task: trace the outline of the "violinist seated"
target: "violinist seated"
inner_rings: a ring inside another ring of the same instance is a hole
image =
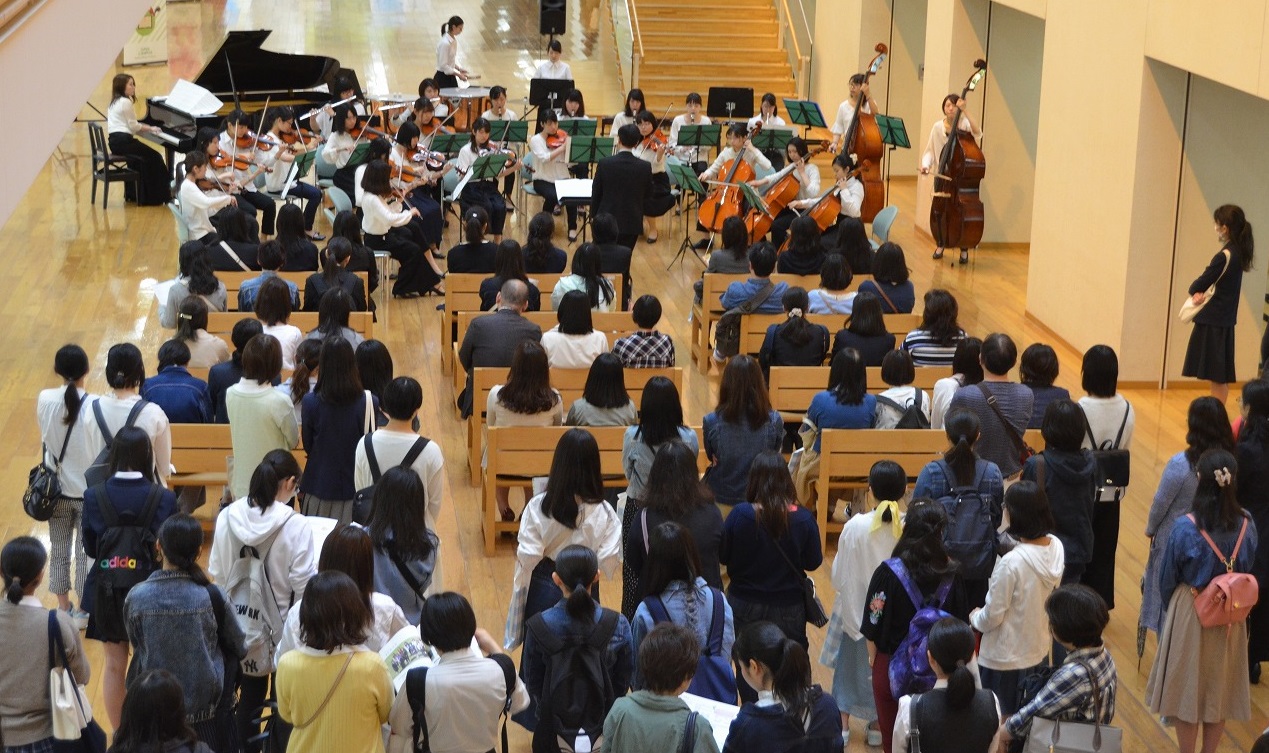
[[[633,155],[650,164],[652,171],[652,181],[644,202],[643,213],[644,236],[648,243],[655,243],[659,235],[657,219],[667,213],[674,205],[675,199],[671,192],[670,185],[666,171],[666,161],[669,151],[668,143],[659,130],[656,117],[648,110],[642,110],[635,116],[635,123],[639,130],[642,141],[633,149]]]
[[[285,190],[288,196],[294,196],[304,201],[304,226],[307,236],[314,241],[324,240],[325,236],[314,231],[314,224],[322,199],[322,191],[316,186],[297,179],[289,180],[297,155],[315,148],[320,142],[320,138],[296,128],[294,111],[290,106],[272,107],[266,112],[264,121],[269,127],[268,133],[261,136],[257,148],[258,163],[273,170],[265,175],[265,188],[269,193],[280,194]]]
[[[449,165],[442,165],[442,172],[432,173],[425,163],[413,161],[417,153],[420,134],[418,126],[412,123],[404,123],[398,131],[389,158],[391,166],[391,185],[404,199],[406,206],[417,211],[427,245],[423,248],[434,252],[439,248],[443,230],[443,217],[441,205],[430,195],[430,185],[434,187]]]
[[[255,182],[256,178],[270,169],[260,163],[256,150],[258,136],[251,131],[250,117],[241,110],[235,109],[225,118],[224,128],[219,137],[220,153],[229,155],[233,161],[231,167],[234,181],[241,189],[238,199],[253,206],[262,213],[261,227],[262,235],[266,238],[275,234],[276,205],[272,199],[258,191]]]
[[[357,131],[359,124],[358,113],[349,105],[341,105],[336,111],[331,133],[326,139],[322,154],[324,160],[337,167],[332,183],[352,200],[358,192],[359,184],[355,174],[357,166],[349,164],[353,153],[358,145]]]
[[[555,181],[571,179],[567,161],[569,146],[569,135],[559,128],[559,118],[554,110],[544,109],[541,119],[542,130],[530,138],[529,148],[534,158],[532,167],[534,175],[532,188],[544,199],[543,211],[553,214],[560,213],[560,205],[555,185]],[[578,210],[575,205],[565,206],[569,241],[576,239]]]
[[[518,166],[514,159],[508,160],[496,176],[486,179],[469,178],[469,172],[477,159],[500,151],[491,141],[491,123],[483,118],[478,118],[471,126],[470,141],[461,148],[456,160],[456,166],[466,183],[461,192],[460,201],[464,216],[468,215],[473,207],[478,206],[485,210],[489,219],[489,228],[495,243],[501,242],[507,213],[507,204],[497,185],[498,181],[514,173]]]
[[[493,125],[501,122],[518,120],[516,113],[507,107],[507,91],[505,87],[495,85],[489,89],[490,108],[482,113],[481,117],[493,126],[493,134],[499,136],[499,142],[503,133],[503,128]],[[514,188],[515,182],[515,173],[511,172],[504,177],[502,192],[503,196],[509,199]]]
[[[430,172],[438,173],[436,181],[429,193],[439,204],[443,199],[442,179],[453,167],[444,153],[430,151],[436,135],[454,133],[453,129],[446,125],[446,118],[439,114],[442,108],[428,99],[421,98],[416,101],[405,122],[411,122],[420,129],[420,145],[418,151],[411,157],[414,162],[425,161]]]
[[[790,226],[801,210],[807,209],[816,203],[820,196],[820,178],[819,169],[807,159],[810,152],[809,147],[803,139],[795,136],[790,139],[785,149],[787,164],[783,169],[769,176],[751,181],[750,186],[761,189],[779,182],[787,176],[792,175],[798,181],[798,189],[796,197],[777,213],[772,223],[770,232],[773,245],[778,248],[782,247],[787,237]]]
[[[702,98],[698,93],[692,92],[687,95],[685,102],[685,112],[672,118],[669,141],[672,146],[674,156],[685,164],[691,166],[694,172],[699,176],[705,171],[708,165],[701,157],[702,147],[678,145],[680,129],[685,125],[709,125],[713,122],[708,116],[700,113],[702,106]]]
[[[879,108],[870,93],[870,87],[864,74],[858,73],[851,76],[849,83],[849,96],[839,106],[835,120],[830,129],[834,136],[833,142],[830,150],[835,153],[840,151],[846,133],[854,119],[856,103],[862,95],[864,99],[863,112],[870,114],[878,112]]]
[[[194,143],[194,151],[198,151],[208,156],[208,167],[205,177],[199,181],[198,186],[211,196],[226,194],[236,195],[240,190],[233,180],[232,172],[229,168],[229,156],[220,154],[217,128],[204,127],[197,130]],[[234,214],[242,214],[247,221],[250,239],[254,242],[259,243],[259,222],[255,219],[257,210],[251,205],[244,202],[236,205],[227,205],[211,213],[211,222],[221,236],[228,234],[223,227],[225,220]],[[178,186],[186,174],[184,164],[180,163],[176,168],[176,179]]]
[[[235,196],[219,191],[213,195],[199,187],[199,181],[205,180],[208,168],[208,159],[205,152],[191,151],[184,160],[185,175],[181,182],[178,194],[182,215],[188,227],[190,240],[195,240],[207,245],[219,242],[219,238],[212,225],[209,214],[225,206],[235,206],[238,200]]]
[[[751,166],[756,174],[772,172],[771,162],[748,140],[749,132],[743,123],[733,123],[727,128],[727,145],[710,166],[700,175],[701,181],[723,180],[727,177],[724,166],[739,155]]]

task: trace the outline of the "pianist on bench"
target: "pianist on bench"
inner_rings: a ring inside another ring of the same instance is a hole
[[[163,132],[160,128],[137,122],[134,109],[135,95],[135,82],[132,76],[127,74],[117,74],[112,81],[112,97],[107,116],[109,146],[111,154],[126,157],[128,167],[140,173],[141,179],[137,184],[125,183],[125,196],[128,201],[134,201],[143,206],[164,205],[171,197],[170,176],[162,155],[136,138],[135,134],[144,132],[157,134]]]

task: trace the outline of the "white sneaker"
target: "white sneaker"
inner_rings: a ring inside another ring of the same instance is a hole
[[[88,624],[89,618],[89,613],[81,609],[72,607],[68,612],[74,625],[78,631],[85,631]]]
[[[868,727],[866,731],[866,745],[870,747],[882,747],[883,741],[881,731],[877,728]]]
[[[843,740],[843,744],[842,748],[844,753],[848,750],[850,741],[851,733],[851,729],[844,729],[842,736]]]

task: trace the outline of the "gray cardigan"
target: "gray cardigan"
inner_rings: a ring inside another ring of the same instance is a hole
[[[53,732],[50,712],[48,610],[38,603],[16,605],[0,597],[0,635],[5,636],[5,649],[0,655],[0,727],[6,747],[25,746],[51,737]],[[79,684],[87,683],[90,676],[90,666],[82,648],[79,635],[67,613],[58,611],[57,618],[72,673]]]

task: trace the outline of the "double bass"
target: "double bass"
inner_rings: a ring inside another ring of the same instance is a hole
[[[974,90],[985,75],[987,62],[979,58],[974,64],[975,71],[970,77],[961,93],[949,138],[941,153],[934,181],[930,220],[931,233],[939,249],[961,248],[961,263],[966,263],[968,250],[977,246],[983,236],[984,209],[980,197],[980,184],[985,172],[985,158],[973,135],[960,128],[965,99],[969,92]]]
[[[698,220],[705,229],[712,233],[721,231],[722,226],[726,219],[740,215],[743,196],[739,188],[733,184],[752,181],[756,177],[753,168],[743,157],[752,139],[762,128],[762,123],[756,123],[748,133],[744,144],[734,157],[722,166],[720,173],[725,175],[722,182],[729,185],[718,186],[703,200],[698,210]]]
[[[864,75],[865,79],[855,103],[853,116],[843,141],[843,153],[854,155],[855,164],[865,168],[859,175],[864,188],[864,198],[861,208],[861,221],[870,223],[885,205],[885,188],[882,178],[881,163],[884,152],[884,144],[874,114],[863,111],[868,99],[862,88],[880,68],[889,52],[885,43],[878,43],[874,48],[877,53],[870,62]]]

